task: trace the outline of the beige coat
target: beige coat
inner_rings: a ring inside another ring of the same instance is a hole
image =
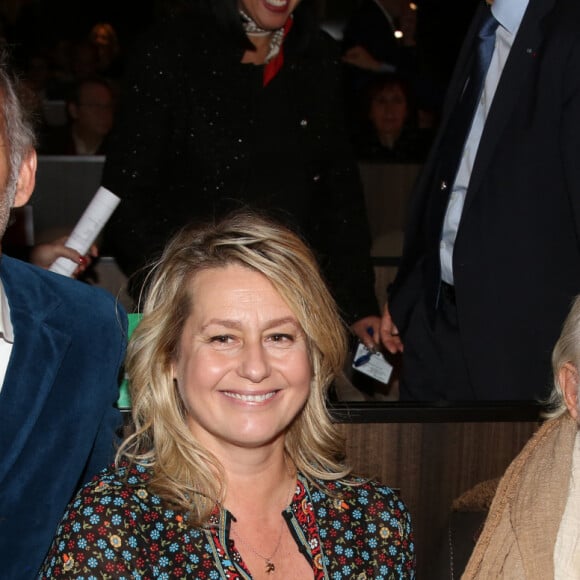
[[[492,579],[521,580],[549,580],[554,578],[553,555],[558,531],[567,500],[575,436],[578,430],[576,422],[566,413],[563,417],[545,423],[528,443],[508,468],[498,487],[483,530],[461,580],[488,580]]]

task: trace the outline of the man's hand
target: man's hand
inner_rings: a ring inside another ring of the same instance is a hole
[[[365,346],[370,351],[375,352],[380,343],[379,334],[379,330],[381,319],[377,316],[368,316],[357,321],[350,326],[351,330]]]
[[[382,318],[380,324],[380,338],[384,346],[391,354],[395,354],[399,352],[403,352],[404,349],[402,341],[399,335],[399,332],[390,315],[388,304],[385,304]]]

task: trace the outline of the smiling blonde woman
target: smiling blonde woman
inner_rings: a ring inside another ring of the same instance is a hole
[[[119,449],[117,466],[86,487],[69,507],[44,568],[45,577],[78,578],[97,574],[154,578],[182,577],[209,578],[414,578],[414,549],[409,515],[402,501],[387,487],[352,476],[345,460],[345,446],[324,405],[328,387],[343,365],[346,348],[344,327],[310,250],[292,231],[254,214],[235,214],[218,223],[185,229],[170,242],[151,275],[141,322],[131,338],[126,366],[131,386],[135,432]]]

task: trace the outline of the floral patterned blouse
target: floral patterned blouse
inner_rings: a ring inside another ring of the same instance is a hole
[[[138,465],[103,471],[102,475],[84,487],[68,507],[41,572],[41,578],[62,578],[84,580],[209,579],[251,580],[252,576],[229,535],[232,513],[217,507],[212,517],[217,525],[205,529],[188,526],[186,514],[169,508],[160,497],[148,491],[149,469]],[[398,580],[414,578],[414,546],[409,515],[404,504],[390,489],[371,482],[350,485],[339,482],[319,482],[321,489],[313,486],[299,473],[293,499],[283,515],[300,550],[311,564],[314,579]]]

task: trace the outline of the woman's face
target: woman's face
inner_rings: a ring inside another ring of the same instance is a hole
[[[407,117],[407,104],[405,94],[398,84],[384,86],[372,99],[370,106],[369,117],[379,135],[399,135],[403,127]]]
[[[293,312],[267,279],[261,274],[238,264],[199,272],[189,284],[194,308],[185,323],[178,347],[178,357],[173,366],[173,373],[186,408],[188,426],[198,441],[220,457],[225,449],[262,447],[283,440],[285,432],[304,406],[308,398],[312,373],[305,336]]]
[[[275,30],[282,27],[301,0],[239,0],[239,7],[243,10],[262,28],[266,30]]]

